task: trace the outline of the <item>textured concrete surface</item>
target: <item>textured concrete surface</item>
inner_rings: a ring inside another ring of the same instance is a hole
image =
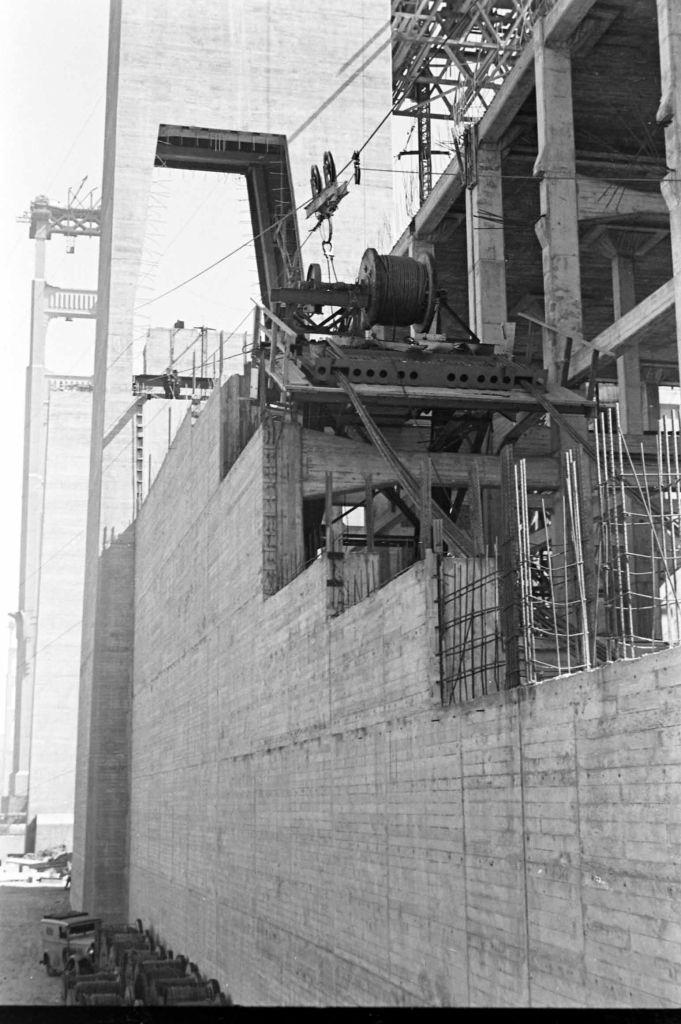
[[[117,428],[128,417],[133,400],[129,390],[133,360],[134,314],[159,124],[286,134],[297,205],[308,196],[310,163],[321,163],[325,149],[334,151],[339,170],[374,131],[392,106],[388,0],[349,5],[343,0],[329,0],[321,19],[317,2],[309,0],[293,5],[261,0],[238,0],[227,5],[221,0],[174,0],[171,11],[165,0],[112,0],[104,160],[93,422],[82,651],[78,770],[74,840],[74,891],[82,898],[86,846],[94,840],[87,834],[88,768],[93,759],[92,741],[95,676],[101,669],[94,653],[112,647],[98,606],[98,572],[103,530],[121,535],[135,514],[134,483],[129,431]],[[363,249],[370,245],[388,248],[392,207],[392,174],[374,172],[345,200],[347,215],[334,240],[340,255],[336,272],[355,274]],[[385,121],[362,154],[366,166],[382,167],[382,154],[390,151],[390,124]],[[123,659],[122,636],[117,635],[117,660]],[[128,636],[127,659],[132,658],[132,635]],[[108,721],[109,733],[125,726]]]
[[[681,998],[679,833],[681,656],[678,650],[442,710],[431,700],[433,628],[427,563],[419,564],[340,616],[327,619],[326,564],[320,561],[268,600],[262,596],[262,447],[259,433],[220,482],[218,401],[211,401],[196,425],[184,424],[138,520],[135,577],[135,649],[132,720],[129,913],[151,923],[174,949],[186,949],[230,988],[239,1003],[672,1006]]]
[[[89,447],[93,393],[54,381],[46,407],[46,439],[45,488],[42,518],[41,562],[37,630],[28,805],[29,817],[48,815],[71,816],[71,823],[65,836],[61,830],[59,841],[71,846],[74,802],[81,630],[86,516],[88,493]],[[48,827],[36,834],[37,849],[54,841],[54,830]]]
[[[111,542],[101,556],[97,597],[100,627],[97,632],[93,654],[93,685],[90,691],[90,703],[84,710],[90,715],[92,724],[88,762],[84,767],[88,782],[86,795],[88,828],[83,846],[74,845],[74,875],[77,863],[79,887],[72,895],[75,906],[87,905],[91,913],[121,921],[127,917],[129,766],[132,665],[134,569],[134,525]]]

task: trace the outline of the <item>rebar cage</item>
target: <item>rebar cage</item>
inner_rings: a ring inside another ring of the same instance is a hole
[[[638,450],[632,450],[620,426],[617,406],[603,410],[594,422],[591,465],[583,449],[563,452],[562,498],[548,507],[545,496],[528,492],[525,461],[515,463],[516,563],[504,569],[498,558],[464,559],[443,556],[438,559],[438,627],[442,703],[456,703],[506,688],[589,669],[609,661],[632,658],[681,643],[680,571],[681,567],[681,476],[679,468],[679,416],[663,418],[657,435],[638,439]],[[504,628],[503,594],[510,595],[518,613],[515,632]],[[518,671],[508,672],[512,661]]]

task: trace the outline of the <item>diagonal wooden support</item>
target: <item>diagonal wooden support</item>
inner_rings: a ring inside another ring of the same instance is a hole
[[[555,421],[564,430],[584,449],[594,463],[597,461],[596,450],[575,428],[570,421],[569,417],[564,416],[548,398],[538,389],[528,381],[520,381],[521,385],[543,408]]]
[[[509,444],[513,444],[527,431],[536,425],[542,417],[543,413],[537,410],[525,414],[504,436],[497,450],[499,452]]]
[[[413,508],[420,511],[421,503],[421,489],[419,483],[406,468],[380,430],[350,383],[341,373],[335,373],[339,386],[347,395],[360,418],[373,444],[390,466],[402,486],[403,490]],[[447,518],[439,505],[431,499],[431,515],[442,520],[442,529],[445,540],[467,557],[475,557],[475,545],[469,534]]]

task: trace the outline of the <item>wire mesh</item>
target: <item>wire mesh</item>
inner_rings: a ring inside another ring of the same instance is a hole
[[[594,424],[595,462],[592,473],[584,471],[582,451],[569,450],[562,453],[562,488],[552,496],[530,494],[524,459],[514,465],[518,565],[513,593],[520,609],[520,683],[528,683],[589,669],[605,662],[638,657],[646,653],[681,644],[680,572],[681,568],[681,476],[679,462],[680,419],[676,411],[662,420],[658,434],[645,439],[633,452],[620,425],[617,407],[603,409]],[[498,559],[455,559],[444,555],[438,564],[438,622],[442,699],[445,704],[461,702],[511,686],[505,669],[510,653],[503,644],[516,641],[500,631],[502,574]]]
[[[632,452],[621,428],[617,406],[603,410],[594,424],[596,460],[594,494],[585,494],[580,484],[575,451],[564,452],[563,499],[549,510],[543,501],[539,530],[524,508],[518,519],[524,640],[528,681],[576,672],[611,660],[628,659],[681,642],[681,611],[679,607],[677,575],[681,550],[681,495],[678,452],[679,419],[676,413],[662,421],[658,434]],[[582,533],[580,510],[593,500],[595,515],[595,551]],[[527,493],[523,468],[517,471],[519,497]],[[592,559],[594,586],[590,594],[587,578],[588,559]]]
[[[500,578],[498,558],[457,558],[443,555],[438,564],[438,624],[442,698],[445,704],[463,702],[504,688],[506,665],[500,629]]]

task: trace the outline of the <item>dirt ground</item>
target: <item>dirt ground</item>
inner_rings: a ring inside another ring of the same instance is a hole
[[[35,888],[0,886],[0,1005],[53,1005],[62,1003],[62,983],[60,977],[52,978],[47,976],[45,968],[39,961],[42,954],[40,949],[39,926],[40,919],[48,913],[65,912],[70,909],[69,892],[58,888],[40,888],[37,884]]]

